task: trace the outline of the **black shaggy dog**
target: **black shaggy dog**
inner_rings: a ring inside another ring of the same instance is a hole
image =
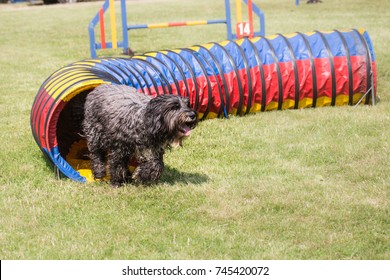
[[[122,85],[100,85],[87,95],[84,108],[84,119],[82,125],[83,132],[86,138],[91,160],[93,174],[95,179],[103,178],[106,174],[106,165],[109,166],[110,181],[113,186],[118,186],[133,179],[136,184],[146,184],[155,182],[159,179],[164,169],[163,157],[165,148],[182,145],[182,139],[190,135],[191,131],[197,124],[197,114],[190,106],[188,98],[184,98],[174,95],[161,95],[155,98],[139,93],[133,88]],[[128,168],[129,162],[132,158],[136,159],[138,165],[132,175]]]

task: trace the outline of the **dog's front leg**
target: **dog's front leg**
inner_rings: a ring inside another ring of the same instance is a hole
[[[106,169],[105,162],[106,160],[105,151],[101,149],[98,149],[94,150],[90,153],[91,163],[94,179],[102,179],[105,175],[106,177]]]
[[[153,183],[159,180],[164,170],[164,165],[162,161],[156,160],[152,160],[141,163],[138,167],[137,167],[133,174],[133,179],[136,184],[148,184]]]
[[[109,158],[110,177],[110,181],[113,187],[119,187],[124,183],[130,180],[131,178],[131,174],[129,170],[129,156],[128,156],[121,151],[117,151],[115,152],[111,152]]]
[[[136,184],[147,184],[154,183],[159,180],[164,170],[163,155],[163,153],[158,153],[151,158],[147,160],[142,161],[134,171],[132,178]]]

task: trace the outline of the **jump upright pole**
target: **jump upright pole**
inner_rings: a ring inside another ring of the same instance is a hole
[[[98,56],[96,50],[101,49],[113,48],[122,47],[127,50],[128,46],[128,37],[127,30],[122,30],[123,41],[118,41],[117,36],[116,17],[115,15],[114,0],[105,0],[102,6],[94,17],[91,21],[88,26],[88,30],[90,43],[90,54],[93,59]],[[111,42],[107,42],[106,39],[107,38],[105,28],[107,27],[105,17],[105,11],[109,10],[110,19],[109,23],[110,23]],[[126,7],[125,0],[121,0],[122,21],[122,25],[127,22],[126,17]],[[96,42],[95,35],[95,27],[99,24],[101,43]]]
[[[242,3],[241,5],[242,0],[236,0],[236,17],[237,21],[236,30],[236,37],[239,38],[246,37],[253,38],[254,34],[253,19],[253,9],[252,0],[248,0],[247,2],[248,14],[248,21],[243,22],[242,15]],[[259,35],[264,36],[264,33]]]

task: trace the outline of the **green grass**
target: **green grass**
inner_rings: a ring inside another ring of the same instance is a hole
[[[323,4],[294,6],[294,1],[264,0],[258,2],[266,14],[266,34],[353,28],[366,28],[371,36],[377,57],[378,75],[378,92],[382,101],[375,107],[363,106],[358,108],[344,107],[278,111],[201,122],[182,149],[173,150],[166,155],[167,169],[160,183],[152,188],[128,186],[114,190],[104,183],[80,184],[66,179],[56,180],[52,169],[45,161],[30,132],[29,113],[38,88],[51,73],[65,65],[89,56],[87,25],[102,3],[86,3],[48,6],[0,5],[0,259],[389,259],[390,121],[390,5],[387,0],[370,1],[358,0],[324,0]],[[219,18],[224,16],[223,1],[198,0],[194,6],[193,1],[165,0],[127,2],[129,23],[142,23]],[[223,26],[198,27],[135,31],[130,33],[131,47],[138,52],[187,46],[225,39],[226,33]],[[108,56],[120,51],[106,51]]]

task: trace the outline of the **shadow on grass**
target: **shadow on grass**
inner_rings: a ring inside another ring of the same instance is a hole
[[[54,165],[48,157],[42,152],[41,152],[39,156],[45,164],[45,165],[50,172],[52,172],[52,173],[54,177],[55,171],[55,167]]]
[[[160,183],[164,183],[172,185],[177,183],[180,184],[201,184],[209,181],[209,177],[203,174],[192,172],[182,172],[176,169],[166,165],[165,170],[159,182]],[[63,179],[68,178],[60,172],[56,168],[54,164],[50,160],[49,158],[42,153],[40,156],[45,163],[47,167],[56,179]]]
[[[161,183],[174,184],[178,183],[183,184],[201,184],[206,182],[209,181],[209,177],[203,174],[198,173],[186,172],[182,172],[176,169],[169,166],[165,166],[165,170],[160,180]]]
[[[49,158],[43,153],[42,152],[40,156],[43,161],[44,161],[46,166],[50,173],[52,173],[53,177],[59,180],[62,179],[67,178],[66,176],[62,174]]]

